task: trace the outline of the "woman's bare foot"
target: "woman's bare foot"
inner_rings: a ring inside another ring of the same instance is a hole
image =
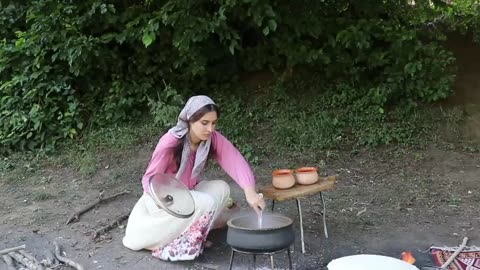
[[[213,246],[213,242],[209,240],[206,240],[204,243],[204,247],[207,248],[209,248]]]

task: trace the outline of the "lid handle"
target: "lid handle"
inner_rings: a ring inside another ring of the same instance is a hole
[[[162,201],[166,204],[170,204],[173,203],[173,197],[171,195],[166,195],[163,199],[162,197]]]

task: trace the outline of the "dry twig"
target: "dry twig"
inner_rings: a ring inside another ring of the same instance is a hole
[[[462,244],[459,247],[441,267],[443,269],[447,269],[447,268],[453,261],[458,255],[465,247],[469,239],[467,238],[469,237],[464,237]]]
[[[43,267],[42,267],[34,256],[28,253],[24,250],[20,250],[19,253],[28,259],[33,263],[35,264],[36,268],[36,269],[43,270]]]
[[[94,239],[98,238],[100,235],[106,232],[119,225],[125,220],[129,217],[129,214],[124,214],[126,215],[123,215],[118,218],[111,223],[101,228],[94,233],[93,238]]]
[[[4,260],[7,265],[7,270],[16,270],[15,266],[14,266],[12,258],[8,255],[2,255],[3,260]]]
[[[39,266],[35,264],[35,262],[30,261],[28,258],[18,253],[14,252],[11,252],[7,254],[10,255],[14,260],[23,265],[27,267],[27,269],[32,270],[40,270],[43,268],[38,268]]]
[[[0,251],[0,255],[8,254],[9,252],[13,252],[23,249],[27,248],[26,247],[26,245],[22,245],[20,246],[15,247],[11,248],[8,248]]]
[[[359,216],[367,211],[367,209],[365,206],[364,209],[360,210],[357,214],[356,216]]]
[[[122,191],[124,192],[117,193],[111,196],[104,198],[103,197],[103,192],[100,193],[97,200],[87,205],[81,209],[77,211],[67,220],[66,225],[74,221],[78,221],[80,215],[86,212],[94,207],[99,204],[113,199],[119,196],[130,193],[129,191]]]
[[[62,256],[61,253],[61,248],[57,242],[55,241],[54,240],[55,250],[55,255],[58,260],[63,263],[64,263],[69,266],[73,267],[78,270],[84,270],[83,266],[75,262],[74,261]]]

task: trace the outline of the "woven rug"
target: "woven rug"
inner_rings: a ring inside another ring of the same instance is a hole
[[[465,247],[463,251],[459,253],[457,257],[454,260],[446,269],[453,270],[480,270],[480,247],[473,246],[469,247]],[[458,247],[431,247],[430,251],[433,257],[434,262],[436,266],[440,267],[448,260]]]

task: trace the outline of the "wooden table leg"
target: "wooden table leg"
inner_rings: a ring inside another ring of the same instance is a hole
[[[322,213],[323,218],[323,222],[325,237],[328,238],[328,234],[326,222],[326,206],[324,198],[322,192],[320,192],[320,196],[322,201],[323,209],[323,215]]]
[[[302,252],[304,255],[305,251],[304,237],[303,224],[302,212],[301,208],[300,199],[297,198],[296,200],[297,202],[297,208],[299,216],[300,222],[301,238]]]

